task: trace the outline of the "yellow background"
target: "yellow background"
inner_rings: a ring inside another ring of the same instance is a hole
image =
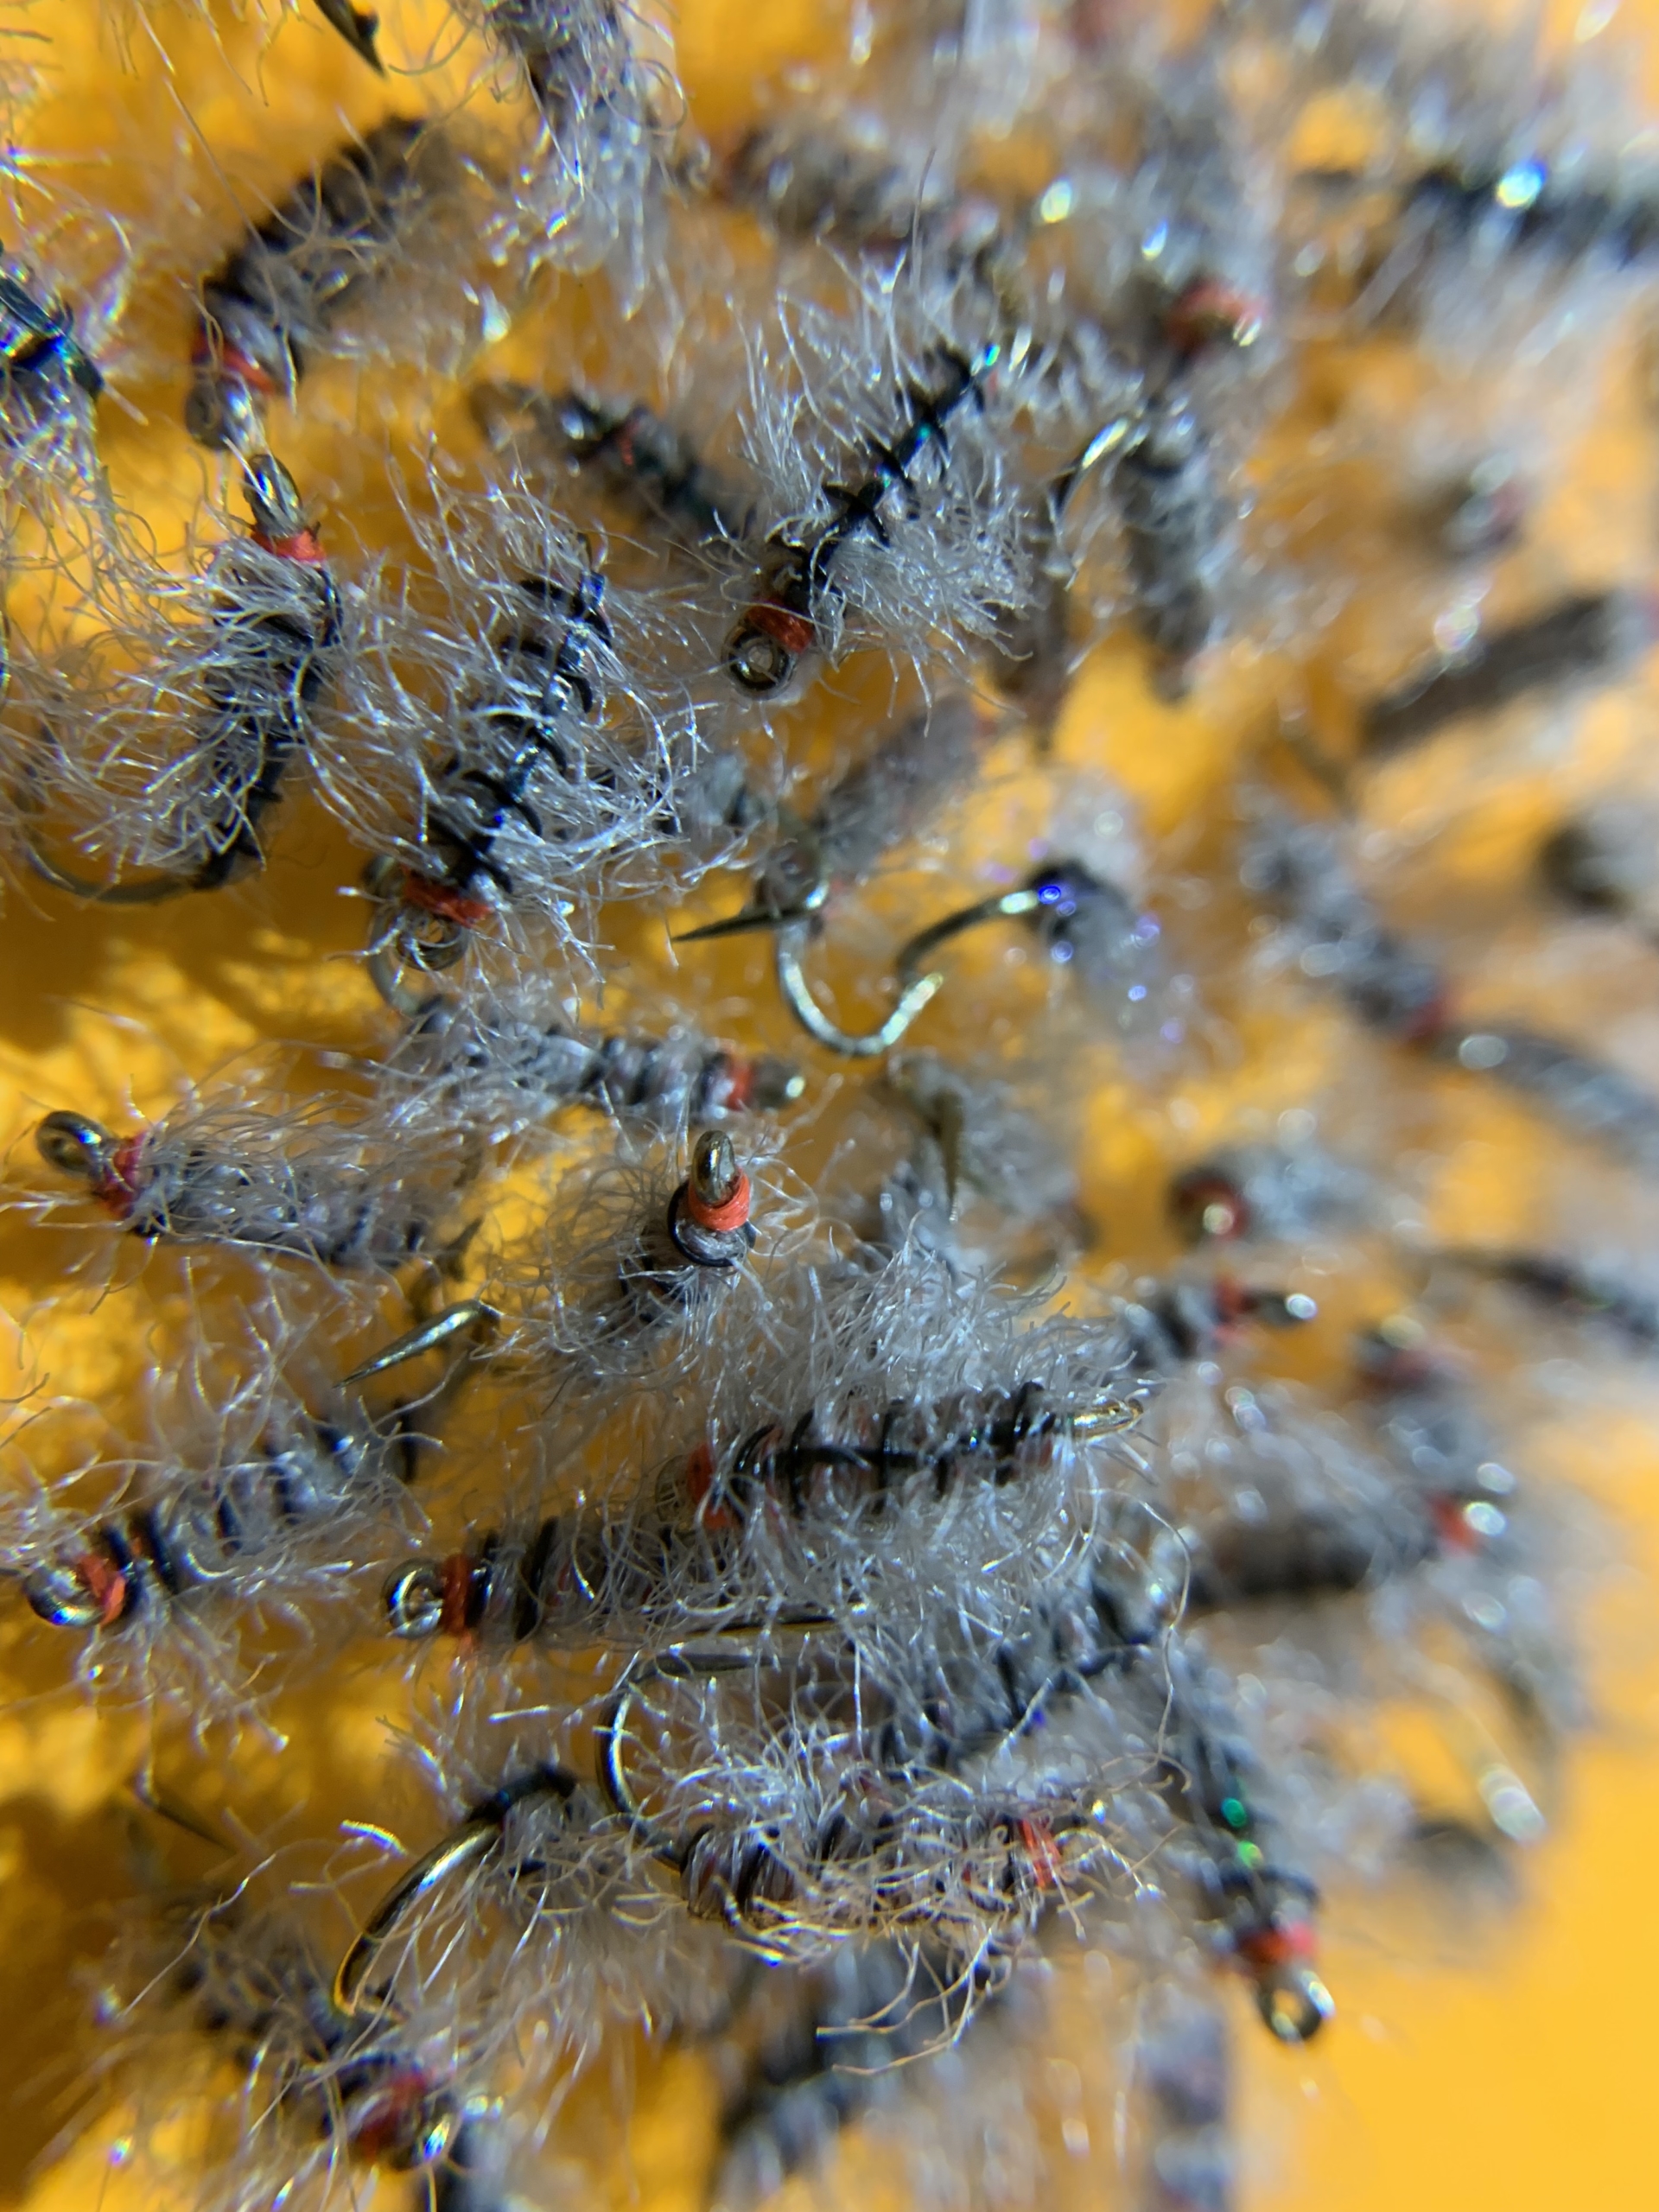
[[[1659,1663],[1625,1594],[1599,1682],[1600,1725],[1571,1759],[1550,1834],[1520,1866],[1520,1902],[1470,1922],[1345,1896],[1333,1912],[1326,1962],[1341,2018],[1307,2053],[1273,2049],[1236,1996],[1246,2206],[1334,2211],[1659,2207],[1653,1993],[1659,1986]],[[210,264],[236,228],[228,188],[274,196],[341,136],[392,109],[434,105],[469,63],[381,86],[303,9],[276,29],[162,5],[100,29],[92,0],[13,10],[18,41],[48,35],[43,91],[16,130],[53,193],[131,210],[143,261],[114,379],[137,415],[105,400],[100,422],[111,480],[175,558],[215,473],[177,428],[188,316],[179,278]],[[258,884],[134,916],[84,910],[21,888],[0,918],[0,1134],[19,1183],[41,1187],[28,1131],[44,1108],[71,1105],[124,1127],[264,1039],[353,1052],[387,1032],[356,964],[365,909],[337,895],[362,863],[312,805],[286,806],[275,865]],[[53,2209],[162,2202],[156,2166],[110,2161],[132,2116],[125,2089],[95,2093],[85,2134],[44,2170],[35,2161],[72,2116],[79,1980],[138,1888],[123,1806],[144,1736],[133,1716],[91,1714],[69,1683],[70,1653],[11,1599],[0,1625],[0,2201]],[[58,1392],[99,1402],[117,1437],[134,1426],[156,1319],[176,1333],[188,1311],[189,1275],[175,1255],[122,1256],[123,1285],[105,1298],[63,1287],[62,1266],[98,1244],[16,1215],[0,1220],[0,1287],[23,1411]],[[1235,660],[1178,711],[1150,702],[1134,649],[1114,642],[1096,656],[1067,709],[1058,758],[1121,777],[1155,838],[1200,806],[1259,727],[1275,672]],[[1653,732],[1654,690],[1641,684],[1580,714],[1573,744],[1501,779],[1446,751],[1382,778],[1370,800],[1380,820],[1452,819],[1435,862],[1470,896],[1514,881],[1520,855],[1564,797],[1604,784]],[[203,1808],[301,1808],[313,1834],[345,1815],[430,1821],[385,1779],[384,1716],[401,1702],[397,1667],[358,1652],[333,1684],[283,1706],[292,1743],[278,1770],[256,1744],[200,1768],[174,1732],[159,1764]],[[1313,1014],[1283,1033],[1251,1036],[1236,1086],[1190,1084],[1184,1138],[1107,1084],[1089,1107],[1085,1198],[1139,1250],[1156,1247],[1154,1161],[1190,1149],[1243,1096],[1290,1105],[1327,1077],[1342,1051],[1340,1026]],[[419,438],[422,384],[402,372],[321,370],[275,437],[347,567],[356,546],[396,543],[365,435]],[[1632,360],[1622,352],[1601,400],[1599,433],[1540,520],[1530,559],[1540,579],[1641,575],[1650,568],[1652,441]],[[846,37],[843,12],[765,0],[683,0],[677,52],[694,117],[716,138],[740,124],[770,74]],[[1647,1571],[1659,1532],[1659,1384],[1621,1369],[1595,1412],[1533,1433],[1532,1462],[1585,1484],[1623,1531],[1625,1561]],[[641,2059],[630,2159],[612,2170],[616,2201],[692,2208],[709,2153],[708,2084],[695,2053]],[[1484,1099],[1448,1108],[1438,1218],[1496,1230],[1523,1217],[1538,1125]],[[718,1033],[793,1051],[758,952],[741,948],[674,983]],[[1090,2155],[1052,2167],[1047,2202],[1114,2202],[1109,2113],[1094,2112]],[[445,40],[443,12],[391,0],[383,45],[394,65],[423,64]],[[666,973],[658,921],[632,916],[620,923],[628,961],[620,1005]],[[1063,2000],[1035,2094],[1048,2134],[1075,2079]],[[561,337],[534,320],[504,351],[508,368],[556,383]],[[469,459],[478,448],[454,392],[430,399],[440,436]],[[840,2181],[850,2201],[880,2201],[887,2177],[853,2146]],[[1464,775],[1483,803],[1463,823],[1455,801]],[[804,714],[788,725],[802,758],[817,741]],[[1020,779],[1023,754],[999,756],[1004,791]],[[1639,960],[1621,971],[1640,992],[1651,977]]]

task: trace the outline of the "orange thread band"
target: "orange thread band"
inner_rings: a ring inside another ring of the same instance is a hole
[[[315,533],[308,528],[289,537],[274,539],[257,531],[251,533],[254,543],[274,556],[307,565],[322,567],[327,565],[327,556]]]
[[[1297,1922],[1286,1925],[1253,1930],[1236,1940],[1236,1954],[1254,1967],[1262,1969],[1308,1961],[1317,1956],[1319,1946],[1317,1932],[1308,1922]]]
[[[1467,1518],[1463,1503],[1452,1497],[1442,1495],[1433,1497],[1429,1502],[1430,1515],[1441,1544],[1448,1549],[1463,1552],[1473,1552],[1481,1548],[1482,1539],[1478,1532]]]
[[[1409,1045],[1432,1045],[1441,1038],[1453,1020],[1455,1010],[1446,995],[1440,995],[1431,1001],[1400,1033],[1402,1041]]]
[[[378,2158],[397,2151],[411,2120],[418,2114],[433,2089],[428,2075],[417,2067],[398,2067],[380,2088],[352,2126],[349,2139],[353,2148],[365,2158]]]
[[[469,1618],[476,1561],[468,1554],[450,1554],[441,1562],[442,1595],[439,1624],[439,1632],[456,1637],[464,1635],[470,1625]]]
[[[1196,350],[1211,334],[1225,334],[1240,345],[1249,345],[1259,335],[1267,320],[1265,303],[1241,289],[1220,280],[1208,279],[1192,284],[1176,300],[1166,323],[1172,340],[1184,351]]]
[[[753,627],[772,639],[793,655],[799,656],[809,651],[816,640],[816,626],[810,618],[772,601],[755,603],[746,611],[746,619]]]
[[[130,1212],[137,1198],[137,1171],[139,1155],[147,1136],[147,1131],[123,1141],[111,1154],[108,1171],[94,1186],[93,1194],[97,1200],[118,1219]]]
[[[470,930],[480,926],[489,918],[493,911],[487,902],[472,898],[410,872],[405,875],[401,892],[404,903]]]
[[[701,1199],[689,1180],[683,1191],[682,1203],[683,1211],[695,1225],[709,1232],[723,1232],[741,1228],[748,1221],[751,1204],[750,1179],[740,1170],[737,1184],[731,1198],[715,1205]]]
[[[1220,1230],[1205,1229],[1205,1233],[1217,1241],[1234,1241],[1245,1236],[1250,1225],[1250,1210],[1236,1187],[1218,1176],[1186,1179],[1178,1187],[1179,1199],[1203,1221],[1211,1208],[1217,1205],[1226,1208],[1232,1225]]]
[[[73,1572],[99,1606],[100,1626],[110,1627],[120,1619],[125,1609],[128,1585],[126,1573],[97,1553],[86,1553],[73,1561]]]
[[[723,1055],[720,1079],[721,1087],[720,1103],[728,1110],[741,1111],[751,1106],[755,1084],[756,1070],[753,1061],[733,1059]]]
[[[713,1490],[715,1461],[712,1446],[705,1440],[689,1455],[685,1465],[684,1479],[688,1498],[694,1507],[701,1508]]]
[[[688,1456],[684,1474],[685,1490],[698,1526],[712,1533],[726,1532],[735,1526],[734,1517],[727,1504],[715,1497],[715,1459],[712,1445],[706,1440]]]
[[[1063,1867],[1060,1853],[1048,1822],[1039,1818],[1022,1816],[1018,1822],[1022,1842],[1029,1859],[1039,1889],[1046,1890],[1058,1886]]]
[[[193,367],[211,365],[221,373],[232,376],[266,398],[278,397],[281,388],[268,372],[239,348],[221,340],[217,344],[205,329],[200,333],[192,354]]]

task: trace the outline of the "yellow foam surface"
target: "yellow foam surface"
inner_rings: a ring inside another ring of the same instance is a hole
[[[1525,1434],[1529,1465],[1591,1497],[1618,1535],[1590,1641],[1599,1718],[1552,1790],[1548,1834],[1516,1859],[1511,1904],[1439,1909],[1356,1886],[1332,1897],[1325,1968],[1340,2017],[1306,2051],[1274,2048],[1233,1989],[1246,2212],[1486,2212],[1659,2205],[1652,2124],[1659,1973],[1659,1651],[1642,1627],[1659,1526],[1659,1377],[1607,1369]],[[143,1763],[205,1816],[327,1839],[345,1819],[378,1822],[419,1848],[435,1817],[390,1741],[410,1695],[404,1658],[369,1637],[271,1712],[273,1730],[191,1745],[188,1723],[87,1707],[63,1639],[0,1597],[0,2202],[53,2212],[185,2202],[199,2116],[168,2117],[168,2084],[144,2069],[89,2080],[86,2009],[105,1943],[145,1894],[129,1784]],[[175,563],[232,490],[180,427],[191,276],[345,132],[458,98],[479,62],[437,5],[386,0],[381,83],[306,9],[264,20],[156,3],[101,17],[95,0],[54,0],[0,25],[41,77],[12,126],[41,189],[19,188],[32,222],[56,204],[77,271],[97,276],[94,212],[124,218],[137,258],[100,430],[112,486]],[[0,914],[0,1139],[17,1190],[48,1188],[29,1133],[43,1110],[68,1106],[121,1128],[278,1047],[290,1097],[341,1080],[325,1058],[383,1048],[392,1031],[362,969],[361,853],[296,790],[265,875],[227,892],[133,912],[92,908],[18,884]],[[1400,665],[1421,639],[1391,639],[1374,606],[1300,662],[1228,655],[1180,707],[1154,702],[1135,646],[1109,639],[1079,676],[1048,763],[1012,735],[957,826],[957,855],[1019,856],[1065,806],[1121,804],[1145,848],[1197,873],[1217,864],[1229,783],[1279,697],[1306,697],[1334,745],[1372,653]],[[106,1231],[0,1215],[0,1316],[15,1421],[4,1479],[13,1488],[143,1434],[151,1380],[200,1325],[227,1333],[255,1276],[211,1256],[112,1248]],[[1352,1035],[1332,1011],[1286,993],[1227,1010],[1228,1044],[1150,1095],[1089,1050],[1057,1062],[1046,1079],[1077,1100],[1084,1207],[1101,1231],[1083,1265],[1106,1285],[1172,1258],[1158,1193],[1168,1167],[1221,1133],[1341,1090],[1357,1063]],[[1527,851],[1565,806],[1640,763],[1659,702],[1649,675],[1582,707],[1451,739],[1377,775],[1364,795],[1368,823],[1389,833],[1418,912],[1510,913]],[[387,464],[417,470],[435,433],[463,478],[487,466],[454,385],[372,364],[320,366],[271,439],[316,506],[342,568],[404,547]],[[1522,582],[1537,594],[1578,578],[1649,576],[1655,444],[1630,349],[1621,344],[1586,408],[1591,427],[1528,543]],[[545,2202],[606,2201],[672,2212],[701,2205],[715,2146],[711,2075],[696,2049],[634,2052],[626,2147],[590,2175],[582,2156],[613,2091],[608,2070],[579,2097],[548,2151]],[[1053,1999],[1029,2069],[1039,2165],[989,2189],[997,2202],[1117,2203],[1109,2055],[1091,2047],[1085,1936],[1057,1941]],[[828,0],[680,0],[676,47],[692,116],[715,141],[729,139],[786,73],[847,48],[849,11]],[[754,943],[676,957],[657,912],[616,914],[608,1019],[670,1007],[723,1038],[807,1058],[818,1097],[848,1076],[800,1050]],[[1431,1218],[1446,1237],[1523,1234],[1552,1141],[1520,1107],[1452,1081],[1432,1084],[1423,1133]],[[1413,402],[1413,365],[1380,348],[1371,359],[1315,362],[1268,451],[1317,465],[1319,411],[1333,393],[1384,427]],[[579,286],[527,301],[505,340],[465,367],[556,386],[596,327]],[[853,666],[779,724],[792,760],[817,770],[849,753],[887,696],[885,672]],[[1455,1744],[1419,1712],[1376,1715],[1376,1750],[1447,1801],[1469,1789]],[[406,1324],[394,1295],[342,1306],[302,1285],[314,1369]],[[1280,1364],[1316,1376],[1400,1281],[1320,1286],[1330,1316]],[[458,1465],[434,1512],[459,1529],[500,1417],[487,1391],[458,1411]],[[820,2186],[831,2202],[896,2202],[893,2167],[855,2129]],[[918,877],[900,866],[870,893],[860,925],[872,943],[912,916]],[[947,1053],[981,1043],[971,984],[931,1012],[918,1038]],[[1508,941],[1470,933],[1471,994],[1504,1004]],[[501,1194],[475,1266],[508,1241],[542,1166]],[[879,983],[831,952],[825,973],[851,1020]],[[1617,985],[1639,1010],[1659,970],[1628,949],[1609,956]],[[809,1174],[830,1144],[829,1111],[791,1161]],[[729,910],[741,878],[699,892],[695,919]],[[26,576],[10,611],[25,631],[41,594]],[[990,945],[963,950],[969,976],[1004,958]],[[916,867],[965,880],[938,845]],[[373,2201],[403,2202],[407,2182],[383,2176]]]

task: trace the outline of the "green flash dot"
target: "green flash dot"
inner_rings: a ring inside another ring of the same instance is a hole
[[[1260,1847],[1252,1842],[1247,1841],[1239,1844],[1236,1855],[1240,1863],[1252,1871],[1265,1864],[1265,1856]]]

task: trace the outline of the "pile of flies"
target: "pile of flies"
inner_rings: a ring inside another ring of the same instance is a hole
[[[105,376],[124,381],[98,303],[59,298],[50,253],[0,254],[0,463],[12,532],[7,833],[65,893],[128,1004],[170,971],[115,911],[234,884],[261,868],[307,766],[369,861],[370,939],[342,983],[384,1003],[352,1096],[296,1090],[286,1069],[193,1089],[118,1127],[53,1101],[119,1096],[120,1070],[29,1108],[29,1138],[59,1190],[18,1210],[96,1223],[137,1306],[117,1372],[143,1372],[163,1419],[25,1481],[0,1531],[28,1669],[54,1653],[99,1704],[276,1745],[271,1700],[308,1677],[340,1726],[342,1620],[376,1629],[443,1811],[406,1815],[352,1732],[314,1764],[362,1793],[315,1883],[257,1903],[284,1858],[180,1899],[142,1955],[117,1953],[105,2005],[165,2094],[157,2160],[199,2102],[203,2212],[407,2193],[412,2212],[507,2212],[571,2085],[621,2037],[723,2023],[741,2078],[707,2129],[721,2199],[772,2185],[819,2150],[902,2062],[938,2052],[1077,1953],[1140,1988],[1116,2086],[1117,2164],[1143,2212],[1227,2212],[1236,2189],[1218,1969],[1294,2055],[1333,2009],[1319,1964],[1319,1881],[1416,1842],[1425,1817],[1391,1717],[1408,1704],[1468,1786],[1465,1827],[1498,1859],[1541,1826],[1581,1695],[1567,1601],[1587,1581],[1580,1523],[1510,1469],[1555,1325],[1659,1351],[1659,1298],[1575,1217],[1557,1247],[1509,1188],[1438,1240],[1424,1219],[1494,1085],[1659,1170],[1659,1095],[1605,1054],[1460,1006],[1437,950],[1389,920],[1350,787],[1475,717],[1522,715],[1637,672],[1658,635],[1653,594],[1598,573],[1474,620],[1554,482],[1615,318],[1659,264],[1659,197],[1616,102],[1592,98],[1592,8],[1567,67],[1413,22],[1391,0],[1224,0],[1198,41],[1118,0],[866,0],[849,9],[845,64],[761,88],[751,129],[691,111],[656,0],[455,0],[430,60],[472,77],[457,120],[386,111],[378,22],[358,0],[316,0],[358,128],[313,116],[246,222],[231,216],[214,268],[194,276],[185,425],[194,448],[102,428],[115,482],[153,492],[174,461],[230,473],[246,499],[204,571],[168,578],[105,483],[93,436]],[[1650,824],[1618,798],[1553,823],[1529,879],[1584,918],[1659,942]],[[1122,754],[1140,804],[1187,836],[1237,772],[1243,850],[1141,876],[1085,774],[1016,782],[1012,734]],[[418,368],[313,425],[372,540],[363,588],[338,581],[296,483],[270,450],[272,409],[325,405],[327,356]],[[663,914],[734,859],[749,888],[680,943],[759,935],[793,1023],[843,1064],[805,1115],[736,971],[667,952]],[[1264,658],[1295,643],[1328,758],[1294,720],[1281,734],[1336,804],[1308,819],[1259,796],[1232,725]],[[1069,2154],[1099,2118],[1083,2068],[1008,2062],[998,2113],[1061,2116]],[[1198,978],[1178,972],[1181,912],[1220,899],[1229,919],[1194,935],[1238,1052],[1185,1084]],[[934,2076],[968,2195],[1020,2193],[949,2056]],[[1428,1070],[1321,1140],[1331,1053]],[[505,1402],[434,1501],[424,1453],[470,1377]],[[1370,1303],[1379,1266],[1455,1313],[1478,1349]],[[946,982],[960,1063],[900,1050]],[[317,1934],[359,1845],[403,1862]],[[214,1348],[226,1300],[260,1318],[252,1355]],[[1337,1001],[1319,1019],[1262,978],[1295,970]],[[835,763],[798,812],[779,802],[804,760]],[[0,68],[20,117],[63,105]],[[170,1365],[175,1303],[191,1303],[192,1356]]]
[[[837,1648],[836,1631],[806,1632],[797,1656],[676,1647],[634,1667],[606,1706],[594,1738],[594,1790],[566,1769],[546,1767],[504,1788],[399,1879],[342,1961],[335,1988],[347,2002],[359,2001],[379,1952],[459,1874],[515,1878],[512,1816],[528,1801],[577,1831],[564,1850],[593,1844],[595,1792],[618,1831],[610,1848],[641,1852],[674,1882],[686,1911],[759,1940],[772,1956],[807,1961],[851,1935],[891,1932],[907,1946],[942,1945],[965,2010],[1006,1972],[1049,1906],[1120,1886],[1126,1858],[1137,1846],[1166,1859],[1173,1910],[1251,1980],[1264,2020],[1281,2041],[1305,2042],[1331,2013],[1331,2000],[1313,1967],[1314,1885],[1265,1847],[1275,1824],[1256,1790],[1250,1758],[1206,1683],[1116,1564],[1087,1561],[1040,1601],[1011,1615],[1001,1633],[962,1635],[940,1620],[910,1655]],[[707,1776],[742,1777],[741,1793],[711,1804]],[[544,1880],[556,1872],[551,1842],[527,1856]],[[543,1891],[550,1909],[562,1909],[557,1885]]]

